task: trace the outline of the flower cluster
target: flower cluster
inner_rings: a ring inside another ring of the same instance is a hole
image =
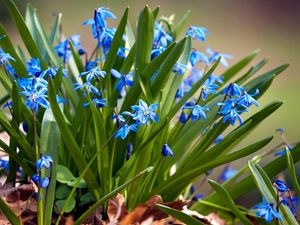
[[[259,104],[253,97],[259,94],[258,88],[253,94],[246,93],[248,92],[242,87],[234,83],[230,83],[228,87],[223,90],[222,93],[225,94],[225,101],[217,104],[222,107],[221,108],[219,112],[219,114],[223,116],[223,121],[224,123],[228,121],[230,121],[230,125],[234,125],[237,119],[240,124],[243,122],[240,114],[244,112],[247,112],[250,106],[252,105],[259,106]],[[226,98],[229,97],[228,99]]]
[[[39,107],[46,108],[50,107],[48,100],[47,92],[48,84],[48,78],[50,77],[54,78],[58,72],[59,69],[55,67],[51,67],[45,70],[42,69],[39,58],[33,58],[28,61],[27,66],[27,72],[28,77],[24,78],[18,78],[18,85],[21,90],[23,90],[19,93],[25,97],[25,105],[36,113],[38,112]],[[58,96],[57,97],[58,103],[65,103],[65,100]],[[66,71],[62,70],[63,76],[67,76]]]
[[[158,122],[158,117],[155,111],[158,107],[158,104],[156,103],[149,105],[144,101],[140,99],[139,101],[139,105],[135,105],[131,106],[132,112],[125,111],[118,115],[116,115],[112,118],[117,120],[117,123],[119,127],[118,131],[115,133],[114,137],[117,138],[120,136],[123,139],[125,139],[131,130],[132,131],[137,132],[139,127],[140,127],[144,124],[147,125],[152,121],[156,123]],[[128,116],[135,121],[135,122],[129,125],[127,121],[124,117],[124,116]]]
[[[41,177],[41,171],[43,168],[52,170],[51,169],[53,161],[51,157],[46,155],[45,156],[41,155],[39,159],[37,160],[35,164],[37,168],[38,173],[34,174],[31,179],[32,179],[32,181],[36,183],[40,188],[46,189],[48,186],[50,182],[50,178],[48,177]]]
[[[83,25],[91,25],[93,37],[98,41],[97,48],[100,48],[101,54],[104,58],[108,52],[114,36],[116,31],[116,29],[107,27],[107,19],[116,19],[116,16],[106,8],[102,7],[98,8],[96,8],[94,12],[94,18],[87,20],[83,22]],[[125,57],[124,53],[125,49],[121,48],[123,49],[119,49],[118,54],[121,57]],[[125,39],[125,37],[122,38]]]

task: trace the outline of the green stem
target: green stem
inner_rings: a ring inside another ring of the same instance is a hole
[[[39,156],[38,141],[37,129],[36,118],[36,114],[34,110],[32,111],[33,117],[33,123],[34,141],[34,147],[36,156],[36,160],[38,160]],[[41,188],[38,188],[38,225],[43,225],[43,204],[41,196],[41,192],[42,192]],[[40,178],[42,174],[41,171],[38,171],[39,176]]]

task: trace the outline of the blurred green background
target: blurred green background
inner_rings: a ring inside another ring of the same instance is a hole
[[[176,13],[175,23],[188,9],[192,11],[190,15],[188,24],[207,27],[211,33],[203,47],[207,45],[216,50],[234,55],[234,59],[230,60],[231,64],[255,49],[260,49],[261,52],[254,63],[266,56],[271,56],[271,60],[264,70],[270,69],[275,66],[288,62],[292,65],[274,81],[272,89],[259,101],[262,107],[272,100],[284,100],[284,105],[261,125],[247,140],[252,141],[273,134],[277,137],[276,142],[281,142],[280,138],[275,133],[275,128],[282,127],[286,129],[286,135],[290,143],[299,139],[300,135],[300,94],[299,89],[300,79],[299,75],[300,67],[300,31],[299,27],[300,21],[300,0],[278,0],[268,1],[254,0],[250,1],[242,0],[230,0],[224,1],[210,0],[188,0],[142,1],[118,0],[102,1],[90,0],[86,1],[78,0],[57,0],[47,1],[35,0],[29,1],[15,0],[23,14],[27,2],[32,3],[39,11],[41,18],[45,23],[46,27],[50,28],[55,13],[63,12],[63,33],[68,36],[74,33],[79,33],[82,37],[83,46],[88,49],[92,48],[94,43],[89,28],[81,25],[83,21],[92,17],[94,8],[102,6],[108,7],[120,18],[126,6],[130,6],[130,22],[133,26],[139,11],[147,4],[151,7],[161,6],[160,15],[168,16],[172,13]],[[14,26],[9,17],[3,1],[0,1],[0,17],[6,28],[13,37],[16,45],[21,44]],[[117,25],[114,20],[109,25]]]

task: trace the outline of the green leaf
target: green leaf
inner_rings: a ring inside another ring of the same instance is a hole
[[[175,29],[175,37],[178,37],[179,35],[182,31],[187,22],[187,20],[191,12],[189,9],[182,17],[178,23]]]
[[[2,24],[0,22],[0,35],[5,35],[5,38],[2,38],[0,42],[0,45],[3,50],[4,51],[10,54],[16,61],[12,61],[11,59],[10,64],[12,65],[19,77],[25,77],[27,73],[26,68],[22,60],[17,53],[9,37]]]
[[[76,179],[75,178],[75,177],[70,171],[67,167],[60,165],[58,165],[57,170],[57,178],[56,176],[57,181],[58,181],[63,184]]]
[[[232,213],[238,218],[239,218],[240,222],[244,224],[245,225],[252,225],[252,221],[251,223],[247,218],[238,208],[235,204],[234,202],[227,191],[221,185],[216,182],[212,180],[208,180],[209,182],[209,183],[217,193],[223,201],[225,205],[227,205],[228,208],[230,208]]]
[[[297,173],[296,173],[294,161],[289,149],[286,148],[287,162],[289,172],[292,182],[294,189],[298,197],[299,195],[300,197],[300,187],[297,177]]]
[[[151,80],[150,79],[153,75],[160,67],[167,57],[171,52],[175,46],[175,44],[173,43],[161,54],[151,61],[142,72],[142,76],[147,80]],[[141,91],[141,86],[140,88],[139,82],[134,82],[133,85],[127,94],[126,99],[125,97],[124,102],[122,105],[121,111],[124,111],[129,109],[131,105],[135,103],[136,99],[138,99],[139,96]]]
[[[53,114],[60,130],[64,142],[68,144],[70,154],[74,160],[80,172],[82,172],[88,163],[86,161],[82,155],[81,150],[76,141],[69,128],[59,107],[57,103],[55,90],[52,78],[50,78],[48,82],[48,94],[49,100]],[[89,170],[87,174],[86,172],[85,179],[89,189],[96,199],[98,199],[100,195],[99,194],[99,187],[94,174],[89,168]]]
[[[69,186],[62,184],[60,185],[59,185],[55,192],[55,195],[56,199],[66,199],[68,196],[71,190],[71,188]]]
[[[25,22],[23,18],[20,13],[15,4],[12,0],[5,0],[5,2],[7,6],[11,16],[15,22],[16,25],[22,38],[25,45],[32,58],[39,58],[41,63],[42,67],[46,69],[47,65],[43,59],[42,55],[36,44],[33,39],[32,35],[31,35]]]
[[[89,192],[86,193],[81,196],[79,206],[82,206],[86,204],[90,203],[94,201],[94,199],[91,193]]]
[[[66,202],[65,198],[64,200],[59,200],[55,202],[55,210],[59,215],[63,206],[64,207]],[[76,203],[76,200],[73,198],[71,198],[71,199],[67,205],[65,209],[65,212],[68,213],[72,211],[75,207]]]
[[[39,36],[51,60],[56,67],[62,66],[61,65],[62,63],[60,59],[54,49],[54,47],[51,42],[46,33],[42,24],[41,23],[37,13],[37,11],[35,8],[33,16],[35,25]]]
[[[104,70],[108,73],[110,73],[110,71],[112,68],[119,49],[124,41],[123,42],[123,37],[125,30],[128,18],[128,14],[129,8],[127,7],[122,17],[120,22],[113,39],[111,44],[110,49],[106,58],[105,63],[103,69]]]
[[[148,6],[146,6],[139,16],[137,28],[136,47],[136,52],[135,69],[140,70],[138,71],[143,71],[146,66],[150,61],[151,53],[153,45],[154,29],[154,20],[153,15],[151,11]]]
[[[233,161],[249,155],[257,151],[263,147],[271,141],[272,137],[269,137],[264,139],[230,154],[220,157],[215,156],[216,158],[212,160],[208,160],[206,163],[200,164],[200,166],[195,167],[188,170],[178,171],[172,176],[167,179],[158,186],[153,190],[152,195],[160,193],[165,199],[172,199],[178,196],[182,190],[196,178],[207,171],[216,167]],[[186,182],[182,182],[183,179]]]
[[[53,161],[51,169],[51,172],[48,170],[45,171],[45,176],[51,176],[50,182],[47,189],[47,194],[43,189],[42,194],[43,201],[45,204],[45,208],[44,223],[46,225],[50,225],[52,217],[52,213],[55,196],[56,182],[59,152],[58,150],[61,143],[62,145],[60,131],[53,115],[51,109],[47,109],[44,114],[42,122],[40,145],[41,152],[43,155],[47,155],[52,157]]]
[[[137,78],[138,76],[138,81],[142,90],[143,93],[147,101],[147,102],[151,103],[153,102],[153,98],[150,90],[150,85],[148,81],[137,71],[136,74]]]
[[[98,155],[98,172],[100,177],[101,185],[102,191],[101,189],[101,194],[104,195],[110,192],[112,184],[111,177],[112,177],[110,167],[109,150],[107,146],[107,138],[106,131],[104,126],[105,122],[101,114],[94,104],[91,101],[89,95],[88,97],[90,108],[92,112],[94,128],[94,132],[96,144],[96,152],[101,153],[96,155]]]
[[[224,80],[224,83],[228,82],[229,80],[246,66],[250,63],[259,52],[260,51],[256,50],[232,66],[223,73],[222,76]]]
[[[15,214],[7,205],[2,198],[1,196],[0,201],[0,210],[12,225],[20,225],[20,222],[18,218]]]
[[[179,58],[184,49],[185,45],[186,38],[185,38],[179,42],[174,48],[168,56],[165,61],[161,66],[156,75],[155,78],[151,84],[151,91],[152,95],[154,98],[155,99],[158,97],[159,93],[158,89],[159,90],[161,90],[165,85],[173,69],[173,67]]]
[[[53,25],[52,26],[51,32],[49,38],[51,44],[54,44],[54,42],[58,32],[59,32],[59,29],[61,25],[62,15],[62,13],[58,13],[55,20]]]
[[[79,73],[84,72],[85,70],[83,63],[76,49],[75,48],[73,43],[72,40],[69,40],[69,44],[72,54],[73,57]]]
[[[156,207],[160,209],[163,212],[177,219],[185,224],[192,225],[203,225],[205,224],[191,216],[186,214],[185,213],[175,209],[169,207],[164,205],[158,204],[156,204]]]
[[[140,172],[135,176],[134,177],[118,187],[111,192],[109,193],[99,200],[85,212],[75,221],[74,225],[79,225],[90,215],[102,204],[111,198],[116,194],[120,192],[134,182],[141,177],[146,173],[148,173],[153,169],[152,167],[148,167],[148,168]]]

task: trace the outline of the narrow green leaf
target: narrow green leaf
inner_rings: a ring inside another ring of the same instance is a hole
[[[300,197],[300,187],[297,177],[297,173],[296,173],[294,161],[289,149],[286,148],[287,162],[289,172],[292,182],[294,189],[298,197],[299,195]]]
[[[106,58],[105,63],[103,69],[108,73],[110,73],[110,71],[112,68],[118,51],[120,47],[123,42],[123,37],[127,23],[128,15],[129,8],[127,7],[123,15],[115,34],[111,44],[110,49]]]
[[[233,153],[211,160],[209,160],[205,163],[199,164],[200,166],[195,167],[191,169],[182,171],[181,172],[177,172],[172,176],[167,179],[154,189],[151,194],[156,194],[160,193],[163,197],[167,199],[171,199],[177,197],[184,188],[200,175],[211,169],[224,164],[228,163],[246,156],[251,154],[257,151],[263,147],[271,141],[272,137],[268,137]],[[182,182],[183,179],[186,182]]]
[[[258,71],[265,65],[266,65],[269,60],[269,58],[264,58],[266,59],[261,60],[258,64],[253,67],[250,68],[249,71],[235,81],[234,83],[236,83],[240,85],[242,84]]]
[[[83,63],[76,49],[75,48],[73,43],[72,40],[69,40],[69,44],[72,54],[73,57],[79,73],[84,72],[85,70]]]
[[[18,218],[15,214],[7,205],[1,197],[0,199],[0,210],[9,221],[12,225],[20,225],[19,219]]]
[[[44,114],[42,122],[41,134],[40,143],[40,147],[42,154],[47,155],[52,157],[53,161],[51,169],[51,175],[49,170],[45,171],[45,176],[51,176],[50,182],[47,191],[47,196],[44,191],[42,195],[43,201],[45,205],[44,225],[50,225],[52,217],[52,213],[55,196],[56,179],[57,173],[57,169],[59,152],[58,150],[61,143],[60,138],[60,132],[58,126],[52,113],[51,109],[47,109]]]
[[[3,50],[4,51],[10,54],[16,61],[10,61],[11,66],[12,65],[19,77],[25,77],[27,73],[26,68],[22,60],[17,53],[9,37],[2,24],[0,22],[0,35],[5,35],[5,38],[2,38],[0,42],[0,45]]]
[[[178,23],[175,29],[175,37],[178,37],[182,31],[187,22],[187,20],[191,12],[189,9],[182,17]]]
[[[259,52],[260,51],[256,50],[232,66],[223,73],[222,76],[224,79],[224,83],[228,82],[231,78],[235,75],[250,63]]]
[[[148,6],[146,6],[139,16],[137,28],[136,47],[136,52],[135,69],[140,70],[138,71],[143,71],[146,66],[150,61],[151,53],[153,45],[154,29],[154,20],[153,15],[151,11]]]
[[[104,120],[102,116],[99,111],[91,101],[89,98],[90,108],[92,112],[94,128],[96,145],[96,151],[102,153],[97,154],[98,156],[98,170],[101,182],[101,188],[102,188],[101,192],[102,196],[105,195],[110,192],[112,184],[112,180],[111,182],[112,176],[110,170],[109,154],[109,150],[106,144],[107,140],[106,129],[105,131],[104,123],[105,125]]]
[[[209,180],[209,183],[220,197],[223,201],[225,205],[227,205],[228,208],[230,208],[232,213],[245,225],[252,225],[252,222],[249,221],[246,216],[242,213],[241,212],[235,204],[234,202],[227,191],[221,185],[216,182],[212,180]]]
[[[76,141],[69,128],[59,107],[57,103],[54,84],[53,83],[52,78],[50,78],[48,82],[48,94],[49,100],[53,114],[60,130],[61,131],[61,135],[64,141],[64,142],[68,144],[70,154],[74,160],[80,172],[82,172],[88,163],[86,161],[82,155],[81,150]],[[96,199],[99,199],[100,195],[99,194],[99,187],[95,177],[93,171],[89,170],[84,177],[89,189]]]
[[[147,101],[147,102],[151,103],[153,102],[153,98],[150,90],[150,85],[148,81],[137,71],[136,76],[137,74],[139,84],[140,84],[142,91]]]
[[[154,22],[156,20],[159,14],[160,8],[160,6],[156,6],[158,7],[154,9],[156,10],[153,10],[152,15],[153,13]]]
[[[51,32],[49,38],[51,44],[54,44],[54,42],[57,36],[57,34],[59,31],[61,24],[62,17],[62,13],[58,13],[56,17],[53,25],[52,26]]]
[[[47,65],[43,59],[42,55],[36,44],[33,39],[32,35],[31,35],[25,22],[22,16],[17,8],[15,4],[12,0],[5,0],[5,2],[7,6],[11,16],[15,22],[21,36],[25,45],[26,46],[28,51],[33,58],[39,58],[41,63],[42,67],[46,69]]]
[[[143,77],[147,80],[151,80],[150,79],[153,75],[160,67],[175,46],[175,44],[173,43],[161,54],[151,61],[142,72],[141,71]],[[134,82],[133,85],[129,91],[122,105],[121,111],[124,111],[129,109],[131,105],[135,103],[136,99],[138,99],[139,96],[141,92],[141,88],[138,82]],[[136,46],[135,44],[134,47]]]
[[[145,174],[151,172],[152,168],[153,167],[148,167],[148,168],[140,172],[134,177],[118,187],[108,194],[99,200],[85,212],[75,221],[74,225],[79,225],[90,215],[102,204],[111,198],[116,194],[120,192],[134,182]]]
[[[157,90],[161,90],[165,85],[173,69],[173,67],[179,58],[184,49],[186,40],[186,38],[185,38],[179,42],[174,48],[161,66],[161,67],[158,71],[153,82],[151,84],[151,92],[153,96],[154,100],[155,99],[158,97],[159,93]]]
[[[42,42],[51,60],[54,64],[57,67],[61,66],[62,63],[60,59],[54,49],[54,47],[51,42],[46,33],[42,24],[41,23],[37,13],[37,11],[38,10],[34,9],[34,13],[33,18],[34,16],[34,21],[37,31]]]
[[[156,204],[156,207],[160,209],[163,212],[177,219],[185,224],[192,225],[203,225],[205,224],[191,216],[188,215],[183,212],[180,211],[169,207],[164,205],[158,204]]]

